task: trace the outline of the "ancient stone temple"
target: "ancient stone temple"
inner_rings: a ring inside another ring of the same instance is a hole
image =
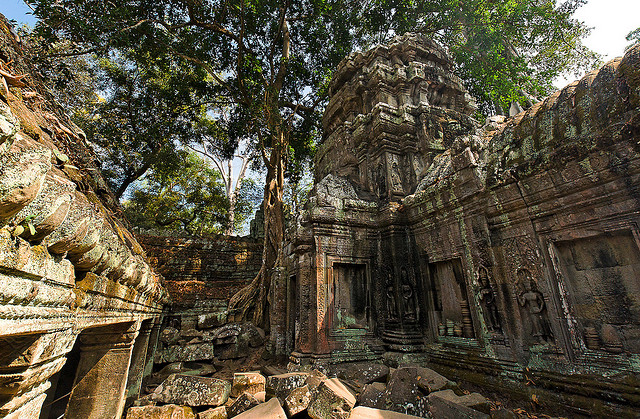
[[[0,16],[0,417],[19,418],[231,418],[382,418],[519,417],[476,392],[491,393],[528,410],[574,416],[638,417],[640,406],[640,45],[512,118],[496,116],[477,122],[475,102],[456,75],[446,49],[419,35],[407,34],[366,52],[350,55],[336,68],[323,121],[323,138],[316,157],[314,186],[303,211],[292,219],[270,290],[270,331],[228,319],[228,299],[251,280],[261,267],[262,241],[257,237],[162,237],[132,233],[103,177],[87,139],[54,102],[46,84],[25,58],[21,41]]]
[[[118,209],[101,176],[82,132],[74,126],[53,102],[42,80],[33,74],[21,54],[21,44],[4,18],[0,16],[0,236],[0,417],[15,418],[61,417],[72,418],[119,418],[128,398],[136,398],[140,393],[142,377],[151,373],[153,349],[159,333],[162,309],[169,299],[158,278],[145,260],[143,250],[114,211]]]
[[[406,362],[422,363],[443,373],[530,400],[533,394],[564,406],[570,414],[600,414],[638,411],[640,391],[640,216],[640,46],[512,118],[492,117],[483,125],[473,119],[474,102],[454,74],[444,49],[417,35],[406,35],[369,51],[351,55],[340,64],[330,86],[330,101],[323,118],[324,136],[316,157],[315,184],[305,210],[291,230],[287,266],[277,275],[272,339],[299,364],[329,364],[343,361],[383,359],[390,365]]]

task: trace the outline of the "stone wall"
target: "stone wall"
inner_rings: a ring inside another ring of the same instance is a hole
[[[370,51],[348,57],[337,69],[325,118],[325,137],[317,156],[316,183],[304,212],[290,231],[287,264],[275,286],[272,338],[281,350],[294,349],[293,357],[301,363],[331,363],[345,360],[383,358],[392,365],[404,362],[424,363],[447,374],[548,406],[561,406],[568,414],[635,415],[640,411],[638,374],[640,321],[638,296],[640,256],[640,46],[512,118],[490,117],[483,126],[470,117],[473,107],[441,48],[417,35],[407,35]],[[362,86],[364,94],[353,95]]]
[[[126,397],[138,394],[143,376],[150,371],[154,340],[163,306],[170,300],[157,275],[146,261],[144,251],[119,217],[119,206],[97,169],[94,156],[82,133],[56,105],[47,89],[46,80],[41,80],[24,57],[24,46],[4,18],[0,16],[0,192],[0,355],[0,416],[15,418],[38,417],[43,406],[57,416],[64,412],[68,418],[120,417]]]
[[[167,237],[138,234],[138,239],[146,251],[150,262],[163,277],[163,284],[171,296],[172,303],[168,309],[166,319],[162,329],[161,345],[156,355],[155,362],[161,364],[183,361],[201,361],[217,359],[234,359],[247,356],[250,347],[247,342],[256,340],[245,338],[255,327],[227,322],[227,310],[229,298],[251,281],[260,269],[262,261],[262,240],[245,237],[214,236],[208,237]]]

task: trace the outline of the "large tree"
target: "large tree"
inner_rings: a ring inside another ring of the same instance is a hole
[[[489,110],[497,104],[523,98],[528,94],[544,92],[553,76],[572,66],[590,64],[592,58],[579,41],[587,33],[583,25],[571,19],[571,12],[580,5],[581,0],[566,0],[556,7],[554,0],[285,0],[281,2],[258,0],[128,0],[113,2],[98,0],[28,0],[43,23],[40,27],[42,35],[54,40],[59,36],[74,41],[78,53],[88,52],[106,54],[113,50],[126,49],[154,59],[205,70],[218,94],[233,104],[228,132],[231,139],[253,138],[266,170],[264,197],[265,231],[263,266],[252,283],[231,299],[230,306],[242,317],[250,317],[259,325],[267,325],[267,298],[272,268],[277,265],[284,234],[283,193],[287,163],[308,153],[318,132],[319,108],[326,98],[326,88],[332,72],[342,58],[355,49],[360,49],[406,31],[423,32],[449,45],[458,62],[459,71]]]

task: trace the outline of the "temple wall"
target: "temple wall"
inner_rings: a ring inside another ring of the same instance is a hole
[[[190,318],[205,313],[225,313],[229,299],[256,276],[262,264],[262,240],[242,237],[219,236],[190,238],[174,237],[166,237],[138,234],[137,237],[147,253],[150,262],[158,273],[163,274],[163,284],[171,297],[171,312],[174,316],[181,312],[182,321],[190,324],[197,320]]]
[[[146,261],[144,251],[119,217],[119,206],[98,171],[94,156],[82,133],[56,105],[46,87],[46,81],[39,79],[23,56],[22,45],[4,18],[0,18],[0,127],[0,416],[14,418],[37,418],[43,408],[57,416],[66,412],[66,417],[116,417],[122,412],[127,394],[137,395],[144,368],[129,369],[147,359],[131,360],[132,348],[141,336],[156,336],[163,307],[170,300],[157,275]],[[69,362],[71,352],[75,361]]]
[[[640,304],[638,300],[640,257],[640,47],[631,48],[624,57],[611,62],[512,118],[492,117],[483,126],[467,116],[474,108],[464,106],[465,90],[445,73],[450,69],[430,42],[409,34],[381,48],[347,58],[337,71],[325,120],[325,137],[317,155],[316,182],[305,211],[291,230],[286,276],[299,278],[293,295],[299,311],[293,357],[300,363],[331,363],[345,360],[382,358],[388,363],[417,362],[472,383],[530,401],[563,408],[568,414],[636,416],[639,411]],[[377,96],[373,91],[356,101],[349,91],[372,83],[374,87],[394,85]],[[445,85],[438,95],[424,88]],[[284,302],[275,309],[281,314],[290,304]]]

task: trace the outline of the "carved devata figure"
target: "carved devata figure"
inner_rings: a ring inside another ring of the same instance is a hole
[[[542,293],[538,291],[536,283],[532,276],[531,272],[527,268],[522,268],[517,271],[518,285],[519,292],[517,297],[519,305],[525,309],[526,316],[526,320],[531,326],[531,334],[538,343],[544,344],[551,341],[552,335],[547,318],[547,314],[546,305]]]
[[[497,333],[502,333],[501,325],[495,294],[490,284],[488,271],[486,267],[482,266],[478,269],[478,279],[480,288],[478,292],[479,296],[479,299],[483,309],[485,321],[489,331]]]
[[[414,288],[410,282],[408,276],[407,270],[403,267],[401,270],[401,281],[403,304],[403,315],[405,320],[412,322],[417,320],[417,308],[416,299],[415,295]]]
[[[389,271],[387,274],[386,291],[387,320],[394,322],[398,320],[397,304],[394,283],[392,275]]]

